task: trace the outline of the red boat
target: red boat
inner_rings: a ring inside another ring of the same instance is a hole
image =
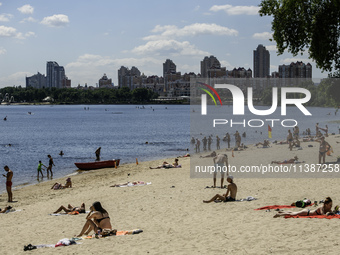
[[[105,168],[113,168],[117,166],[118,168],[120,160],[121,159],[116,159],[112,160],[100,161],[81,163],[73,163],[81,170],[91,170]]]

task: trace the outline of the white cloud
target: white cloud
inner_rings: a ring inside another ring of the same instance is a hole
[[[224,11],[229,15],[258,15],[258,10],[259,12],[260,7],[256,6],[241,6],[223,5],[215,5],[210,8],[210,11],[218,12],[219,11]]]
[[[25,37],[28,37],[35,36],[35,33],[31,31],[30,31],[26,33],[25,32]]]
[[[19,34],[18,33],[16,29],[12,27],[0,26],[0,37],[15,37]]]
[[[32,17],[27,17],[29,18],[26,18],[19,22],[21,23],[32,22],[33,23],[38,21]]]
[[[0,22],[7,22],[14,16],[12,14],[0,14]]]
[[[132,53],[135,53],[140,55],[149,54],[164,55],[168,55],[170,54],[174,56],[177,55],[200,55],[204,56],[205,55],[209,55],[209,53],[207,52],[202,51],[198,49],[193,45],[192,45],[187,41],[180,42],[175,40],[157,40],[155,41],[150,41],[143,45],[136,47],[132,50]]]
[[[296,57],[292,58],[286,58],[279,61],[284,64],[289,64],[293,62],[296,63],[297,61],[301,61],[306,64],[312,62],[312,60],[307,58],[303,58]]]
[[[109,56],[105,56],[90,54],[85,54],[78,57],[76,61],[69,63],[65,66],[66,75],[72,80],[72,87],[75,87],[79,84],[83,85],[86,83],[90,86],[94,86],[103,75],[105,72],[108,77],[113,79],[113,82],[117,75],[117,71],[121,66],[125,66],[129,68],[135,66],[143,73],[147,75],[155,74],[147,69],[152,68],[159,68],[163,62],[157,59],[151,57],[135,58],[127,58],[117,59],[113,57]]]
[[[2,5],[1,1],[0,3],[0,7]]]
[[[0,26],[0,37],[10,37],[18,39],[25,39],[27,37],[33,36],[36,34],[33,32],[27,32],[24,36],[21,32],[17,32],[17,30],[16,29],[12,27]]]
[[[25,82],[25,77],[28,76],[32,76],[33,74],[29,72],[20,71],[7,76],[0,77],[0,84],[4,86],[2,87],[9,86],[17,86],[22,85],[20,86],[25,87],[26,83]]]
[[[227,70],[230,70],[234,68],[235,67],[231,65],[228,61],[223,60],[221,61],[220,62],[222,67],[226,67]]]
[[[43,24],[52,27],[58,27],[65,26],[69,23],[69,19],[67,15],[61,14],[55,14],[55,15],[47,17],[44,17],[40,24]]]
[[[264,47],[269,51],[273,51],[277,52],[278,49],[277,49],[276,45],[269,45]]]
[[[17,8],[18,11],[24,14],[32,14],[34,11],[34,9],[31,5],[27,4],[19,8]]]
[[[252,38],[253,37],[255,39],[264,40],[268,40],[272,38],[272,33],[267,32],[263,32],[261,33],[257,33],[253,34]]]
[[[239,31],[232,29],[215,24],[195,23],[181,28],[176,27],[178,26],[170,25],[162,26],[158,25],[151,31],[154,33],[162,33],[159,35],[154,35],[148,36],[143,38],[143,40],[159,40],[169,38],[189,36],[206,35],[218,35],[237,36]]]
[[[200,8],[200,6],[198,4],[194,9],[194,11],[198,11]]]
[[[7,52],[6,49],[2,48],[1,46],[0,49],[0,55],[5,54]]]

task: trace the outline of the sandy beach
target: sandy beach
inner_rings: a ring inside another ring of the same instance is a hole
[[[215,203],[205,204],[202,200],[209,199],[217,193],[225,193],[226,189],[214,188],[205,188],[212,185],[212,178],[190,178],[190,158],[180,158],[181,168],[159,169],[149,169],[149,167],[159,165],[164,161],[173,162],[174,158],[134,164],[123,164],[116,169],[104,169],[86,172],[72,176],[73,188],[52,191],[51,186],[55,181],[65,183],[65,177],[13,190],[13,197],[16,202],[11,204],[18,211],[0,215],[2,235],[0,243],[2,254],[22,254],[24,245],[55,244],[61,239],[73,237],[79,233],[85,221],[85,214],[56,216],[49,215],[61,205],[79,205],[84,201],[87,210],[94,201],[100,201],[105,209],[109,212],[113,227],[119,230],[143,229],[143,233],[137,235],[113,236],[105,238],[80,240],[81,244],[64,247],[50,248],[41,248],[26,252],[38,254],[200,254],[339,254],[339,242],[336,237],[340,221],[336,219],[295,219],[273,218],[275,211],[257,211],[253,209],[270,205],[285,205],[306,198],[319,201],[330,195],[333,200],[333,207],[340,203],[339,178],[238,178],[237,172],[233,175],[238,186],[237,200],[251,196],[258,199],[250,202]],[[288,146],[271,144],[269,149],[259,149],[252,145],[244,151],[236,151],[233,158],[232,153],[228,150],[229,163],[236,166],[259,164],[267,164],[274,160],[288,159],[296,155],[308,164],[318,164],[318,143],[314,142],[301,143],[302,150],[289,151]],[[336,162],[340,152],[340,135],[334,135],[325,139],[333,146],[334,153],[326,158],[326,162]],[[111,185],[128,181],[145,181],[153,184],[137,187],[109,187]],[[7,206],[7,193],[0,195],[0,208]],[[226,147],[222,142],[221,147]]]

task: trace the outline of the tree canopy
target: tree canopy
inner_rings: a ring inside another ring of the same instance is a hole
[[[340,70],[340,46],[339,42],[340,32],[340,0],[263,0],[260,5],[259,16],[273,16],[272,26],[273,34],[273,39],[277,42],[278,53],[282,54],[286,49],[295,56],[307,50],[311,58],[315,60],[317,67],[325,71]]]
[[[14,97],[15,102],[32,102],[37,103],[42,102],[44,98],[49,97],[53,98],[54,103],[83,104],[103,104],[146,103],[158,97],[158,94],[146,88],[137,88],[131,91],[128,87],[125,87],[117,89],[108,89],[104,88],[92,90],[84,90],[73,88],[65,88],[61,89],[53,88],[46,88],[38,89],[30,87],[26,88],[18,87],[6,87],[0,89],[0,101],[6,93]]]

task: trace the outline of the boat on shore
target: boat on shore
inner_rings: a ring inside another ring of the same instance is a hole
[[[104,168],[109,168],[118,167],[120,162],[120,159],[112,159],[114,160],[99,161],[80,163],[73,163],[79,168],[77,169],[84,170],[92,170]]]

